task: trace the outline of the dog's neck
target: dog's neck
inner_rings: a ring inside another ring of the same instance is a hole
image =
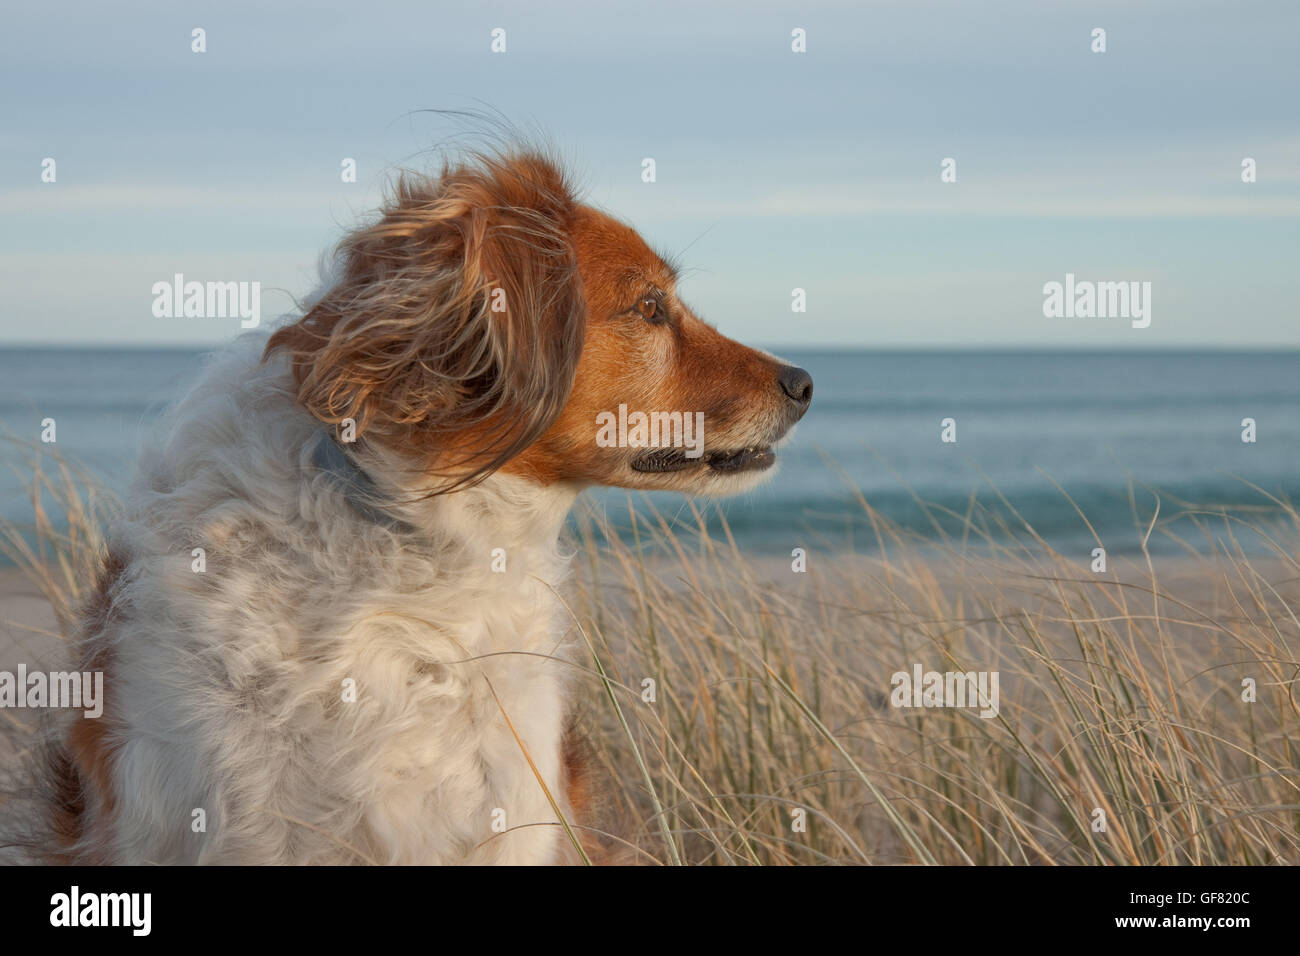
[[[499,541],[498,547],[553,552],[567,515],[581,489],[575,485],[560,482],[544,486],[522,478],[496,474],[471,487],[445,494],[429,495],[429,482],[398,455],[376,447],[344,448],[326,432],[322,431],[312,457],[313,466],[334,476],[350,506],[362,518],[388,527],[396,533],[470,541]]]

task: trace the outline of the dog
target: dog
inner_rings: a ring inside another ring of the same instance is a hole
[[[48,758],[48,857],[55,861],[104,864],[553,864],[581,859],[568,833],[580,829],[587,783],[568,726],[576,635],[559,596],[568,565],[559,543],[567,512],[582,489],[597,485],[721,496],[751,488],[772,470],[776,446],[809,408],[813,385],[808,372],[720,335],[677,297],[677,271],[629,226],[580,201],[562,165],[543,150],[517,145],[447,159],[437,177],[402,174],[376,219],[345,236],[322,289],[272,333],[250,332],[209,365],[144,452],[122,517],[109,532],[101,574],[74,634],[82,669],[104,673],[105,712],[61,727]],[[596,441],[601,417],[626,410],[658,415],[673,440],[647,444],[643,417],[614,443]],[[677,413],[704,426],[693,450],[676,441]]]

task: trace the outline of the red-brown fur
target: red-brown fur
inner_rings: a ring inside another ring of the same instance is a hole
[[[82,640],[78,670],[103,673],[106,698],[103,711],[97,719],[76,715],[64,738],[46,752],[46,782],[50,789],[47,801],[48,822],[54,845],[44,848],[54,862],[73,862],[65,858],[68,847],[83,841],[93,846],[114,809],[111,769],[115,753],[111,701],[113,658],[111,647],[96,637],[102,633],[113,611],[113,591],[126,566],[118,555],[109,551],[76,627]],[[76,863],[100,863],[93,851],[78,857]]]
[[[634,409],[702,411],[720,445],[740,422],[769,408],[775,413],[784,400],[775,378],[783,363],[725,337],[703,321],[676,295],[676,274],[632,228],[591,207],[578,206],[568,222],[568,235],[575,251],[586,305],[585,336],[571,395],[551,428],[501,470],[545,483],[567,480],[652,488],[664,487],[661,478],[635,475],[617,467],[622,462],[591,441],[596,413],[616,409],[621,402]],[[652,325],[629,313],[635,302],[650,289],[661,289],[671,319],[666,325]],[[666,353],[666,374],[640,360],[657,352]]]

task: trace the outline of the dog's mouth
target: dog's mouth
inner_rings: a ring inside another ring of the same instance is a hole
[[[737,450],[710,452],[698,457],[688,457],[681,448],[659,448],[639,455],[630,462],[633,470],[644,473],[668,473],[703,467],[718,473],[731,474],[765,470],[774,463],[776,457],[770,446],[755,446]]]

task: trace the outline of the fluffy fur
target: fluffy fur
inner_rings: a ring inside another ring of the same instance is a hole
[[[78,636],[82,668],[105,671],[106,713],[62,728],[50,756],[47,854],[59,860],[112,863],[553,863],[574,857],[558,818],[579,815],[577,768],[564,746],[575,636],[558,597],[568,565],[557,544],[567,510],[583,487],[597,483],[721,494],[751,486],[771,460],[770,448],[806,410],[812,387],[806,374],[720,336],[676,298],[674,271],[628,227],[576,201],[557,164],[534,152],[471,158],[432,179],[405,179],[378,218],[343,241],[335,277],[312,307],[269,337],[251,333],[209,367],[144,456],[122,520],[112,531],[96,598],[84,609]],[[709,424],[705,458],[648,460],[645,450],[595,447],[595,415],[624,401],[634,408],[702,410]]]

